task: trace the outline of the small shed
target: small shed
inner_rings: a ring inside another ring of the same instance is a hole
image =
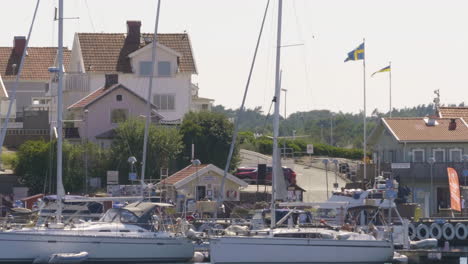
[[[158,187],[162,190],[162,196],[173,201],[176,205],[177,211],[183,211],[185,203],[187,211],[195,211],[197,206],[197,202],[202,201],[215,201],[220,196],[219,194],[224,173],[223,170],[212,164],[201,164],[199,165],[190,165],[172,175],[158,183]],[[248,183],[228,173],[226,178],[223,197],[225,201],[240,201],[240,190],[248,186]]]
[[[302,202],[303,200],[303,193],[307,191],[296,184],[290,184],[292,185],[288,186],[288,192],[287,197],[288,201],[293,202]]]

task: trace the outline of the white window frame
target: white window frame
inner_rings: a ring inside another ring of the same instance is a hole
[[[420,162],[424,162],[425,160],[425,150],[420,148],[416,149],[413,149],[412,152],[412,162],[416,162],[415,160],[416,154],[415,156],[415,152],[420,151],[422,152],[422,161]]]
[[[437,149],[432,149],[432,155],[434,158],[435,160],[436,156],[435,153],[439,151],[442,151],[443,153],[443,160],[441,161],[436,160],[436,162],[446,162],[446,156],[445,149],[441,148],[435,148]]]
[[[156,110],[161,111],[176,111],[176,94],[172,93],[166,93],[162,94],[154,94],[153,97],[153,103],[159,108]],[[167,96],[167,107],[169,104],[168,105],[169,100],[169,96],[172,96],[174,99],[174,104],[172,109],[166,108],[167,109],[163,109],[159,103],[160,102],[156,102],[156,98],[158,95],[161,99],[163,96]]]
[[[463,154],[462,149],[458,148],[453,148],[449,150],[449,156],[450,162],[456,162],[453,159],[453,154],[451,153],[455,152],[459,152],[460,154],[460,160],[457,162],[463,162]]]

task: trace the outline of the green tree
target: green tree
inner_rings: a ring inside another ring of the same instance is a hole
[[[22,144],[17,152],[18,158],[15,169],[15,173],[20,176],[22,181],[30,190],[30,194],[42,193],[43,192],[55,193],[56,189],[56,173],[57,169],[56,162],[56,142],[47,142],[41,140],[37,141],[28,141]],[[72,144],[65,140],[63,143],[62,177],[65,190],[72,193],[79,193],[84,191],[85,177],[85,160],[87,155],[88,165],[88,177],[100,177],[103,182],[107,166],[108,156],[105,150],[100,149],[98,146],[92,143],[82,144]]]
[[[121,182],[127,182],[127,176],[130,171],[130,167],[127,161],[130,156],[135,156],[138,162],[137,165],[138,175],[141,175],[141,164],[143,151],[143,147],[145,123],[143,120],[131,119],[121,123],[116,129],[116,135],[112,143],[110,151],[110,157],[111,167],[118,170]],[[147,159],[145,171],[145,178],[150,179],[158,179],[160,176],[160,168],[165,168],[174,169],[173,163],[180,153],[183,147],[182,141],[182,137],[179,133],[176,128],[163,126],[156,126],[152,123],[149,128],[148,146],[147,153]]]
[[[201,111],[197,113],[191,112],[186,114],[182,123],[180,130],[180,132],[183,136],[183,140],[185,147],[182,159],[182,162],[186,164],[190,162],[191,152],[191,145],[195,143],[195,157],[205,164],[211,163],[223,169],[224,169],[227,159],[232,138],[233,128],[233,123],[229,122],[225,115],[218,113]],[[230,166],[230,170],[234,169],[237,165],[239,161],[238,143],[236,144]]]
[[[30,193],[34,194],[42,192],[44,187],[45,182],[49,169],[49,144],[44,141],[27,141],[21,145],[17,153],[18,159],[15,169],[15,174],[21,177],[22,182],[28,187],[30,188]]]

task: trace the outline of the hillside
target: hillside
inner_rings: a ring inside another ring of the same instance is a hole
[[[353,147],[358,148],[362,148],[363,136],[363,122],[362,113],[358,114],[338,112],[332,112],[328,110],[315,110],[306,112],[297,112],[290,115],[285,119],[281,116],[280,129],[280,136],[292,136],[294,131],[297,136],[308,136],[308,141],[319,143],[324,143],[336,146],[349,148]],[[272,127],[271,120],[271,115],[268,115],[262,111],[261,107],[257,107],[253,109],[247,109],[242,115],[239,131],[248,131],[263,134],[271,134]],[[392,117],[413,117],[431,115],[435,113],[433,104],[424,104],[409,108],[394,109],[392,113]],[[388,113],[381,113],[376,109],[367,115],[367,130],[369,134],[372,131],[380,117],[388,116]],[[221,105],[217,105],[213,107],[213,111],[221,113],[231,118],[235,116],[237,110],[227,109]],[[331,121],[333,118],[333,142],[331,142]],[[463,106],[463,103],[458,106]]]

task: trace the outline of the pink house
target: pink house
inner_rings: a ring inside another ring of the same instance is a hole
[[[67,108],[69,115],[78,129],[79,133],[81,139],[87,139],[98,144],[102,147],[109,147],[114,135],[114,130],[118,125],[118,123],[132,117],[139,117],[144,118],[147,113],[147,100],[128,88],[118,82],[118,75],[114,74],[107,74],[105,85],[71,105]],[[152,109],[153,122],[157,122],[162,119],[162,116],[156,113],[156,106],[151,103]]]

